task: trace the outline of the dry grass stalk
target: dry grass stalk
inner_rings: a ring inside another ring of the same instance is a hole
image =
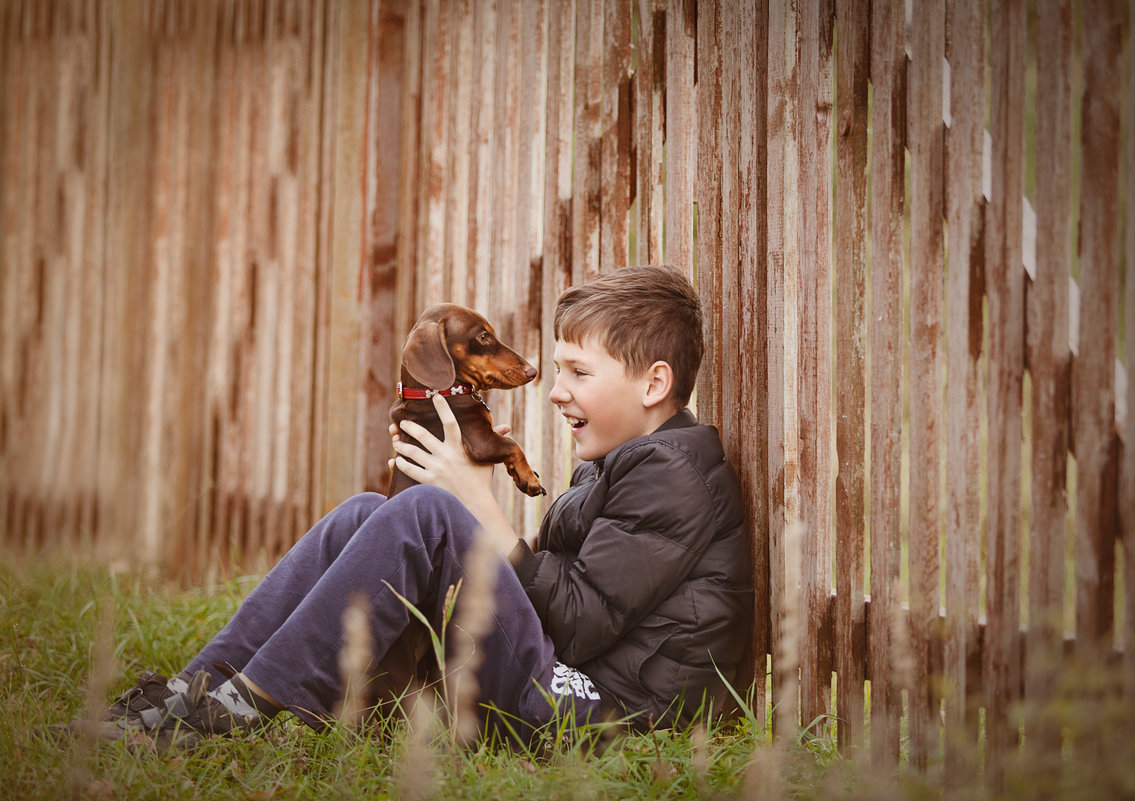
[[[892,662],[896,686],[910,692],[914,690],[913,684],[915,663],[911,644],[908,619],[909,605],[904,610],[904,605],[898,602],[902,592],[902,581],[896,578],[893,584],[891,597],[896,601],[892,605],[891,626]]]
[[[344,643],[339,653],[339,666],[344,688],[344,698],[339,717],[341,724],[357,729],[364,719],[368,705],[366,697],[366,689],[373,656],[373,646],[369,618],[369,603],[363,595],[355,593],[351,597],[342,617]]]
[[[113,622],[114,602],[109,596],[101,601],[93,646],[92,663],[86,690],[85,709],[71,756],[68,777],[70,798],[81,797],[90,778],[88,770],[89,761],[98,743],[100,731],[100,718],[105,706],[106,691],[116,672],[116,663],[114,651]]]
[[[777,801],[788,798],[789,786],[786,776],[787,757],[785,747],[799,727],[798,699],[801,635],[804,622],[800,581],[801,543],[804,531],[802,523],[798,521],[786,527],[784,534],[784,589],[780,619],[779,636],[774,636],[773,669],[776,675],[774,686],[781,688],[774,711],[775,740],[763,743],[758,737],[746,769],[741,797],[747,801]]]
[[[475,536],[473,544],[465,556],[465,574],[453,626],[455,631],[453,653],[449,660],[452,667],[446,674],[446,699],[450,707],[452,734],[455,743],[464,746],[474,743],[479,734],[477,707],[479,689],[476,674],[485,657],[477,645],[490,630],[493,624],[495,587],[500,558],[486,536]]]
[[[774,645],[774,667],[780,677],[778,682],[782,692],[775,709],[777,734],[781,737],[795,732],[799,725],[798,696],[801,640],[801,633],[805,622],[802,607],[802,596],[800,585],[801,542],[803,537],[803,524],[796,522],[786,528],[784,536],[785,559],[785,585],[780,635]]]
[[[699,795],[703,794],[708,784],[711,763],[708,745],[708,734],[704,725],[699,722],[691,732],[691,764],[693,769],[695,786],[699,790]]]
[[[401,755],[394,767],[395,791],[392,797],[409,801],[422,801],[434,797],[439,767],[437,755],[430,745],[441,728],[436,705],[436,696],[432,691],[425,690],[410,694],[408,717],[409,724]]]
[[[786,777],[786,756],[782,741],[768,743],[757,742],[745,771],[741,798],[745,801],[781,801],[789,797],[789,784]]]

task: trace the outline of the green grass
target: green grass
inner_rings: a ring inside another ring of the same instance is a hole
[[[390,724],[384,736],[362,735],[341,726],[316,734],[285,714],[261,737],[210,740],[190,754],[138,755],[121,743],[105,743],[92,750],[54,745],[38,731],[45,725],[72,720],[84,707],[97,652],[114,653],[113,670],[99,704],[108,703],[146,667],[170,674],[179,670],[229,617],[253,582],[248,578],[203,590],[186,590],[172,584],[88,566],[73,568],[10,557],[0,569],[0,687],[4,691],[0,719],[0,799],[381,799],[385,798],[510,799],[874,798],[915,799],[936,797],[934,771],[923,777],[902,766],[893,775],[871,769],[864,759],[839,757],[830,740],[795,737],[775,746],[753,719],[628,737],[598,755],[550,737],[538,754],[483,744],[463,751],[421,746],[401,724]],[[1135,797],[1135,770],[1128,739],[1120,731],[1102,738],[1122,751],[1105,783],[1092,784],[1100,769],[1093,763],[1071,771],[1059,797],[1082,798]],[[963,798],[1034,798],[1027,770],[1012,771],[1005,793],[994,795],[969,786]],[[113,632],[99,619],[106,612]]]

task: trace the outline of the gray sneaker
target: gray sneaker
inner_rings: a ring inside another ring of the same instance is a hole
[[[208,694],[211,676],[206,670],[200,670],[190,678],[186,690],[162,701],[172,716],[195,731],[203,735],[224,735],[253,732],[267,725],[268,720],[257,714],[246,717],[240,716],[230,711],[225,705]]]
[[[160,752],[172,749],[193,749],[205,736],[238,734],[256,731],[266,726],[270,719],[259,715],[244,717],[234,714],[224,704],[207,694],[212,677],[206,670],[199,670],[188,679],[188,686],[184,692],[175,692],[167,687],[167,677],[152,671],[145,671],[139,677],[135,685],[119,696],[114,703],[102,713],[97,721],[77,720],[56,730],[73,737],[92,736],[100,740],[129,739],[134,746],[152,742]]]
[[[78,719],[68,724],[50,727],[51,732],[61,738],[71,739],[85,736],[104,741],[129,740],[133,746],[151,743],[160,751],[195,748],[202,738],[200,733],[171,713],[170,705],[179,696],[167,687],[167,677],[152,671],[144,671],[133,686],[124,692],[95,720]]]

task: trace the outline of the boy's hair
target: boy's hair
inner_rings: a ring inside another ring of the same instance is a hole
[[[656,361],[665,361],[671,366],[674,376],[673,396],[681,408],[687,404],[694,387],[703,354],[703,324],[701,306],[695,290],[683,274],[666,266],[638,266],[621,268],[603,275],[591,282],[568,288],[558,299],[554,317],[554,335],[557,340],[579,343],[591,335],[632,375],[642,374]]]

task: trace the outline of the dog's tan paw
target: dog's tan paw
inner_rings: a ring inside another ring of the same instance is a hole
[[[537,482],[522,486],[518,485],[521,490],[528,495],[533,497],[546,495],[547,493],[545,489]]]
[[[546,490],[541,486],[538,473],[530,469],[525,470],[509,471],[517,487],[528,496],[539,496],[547,494]]]

